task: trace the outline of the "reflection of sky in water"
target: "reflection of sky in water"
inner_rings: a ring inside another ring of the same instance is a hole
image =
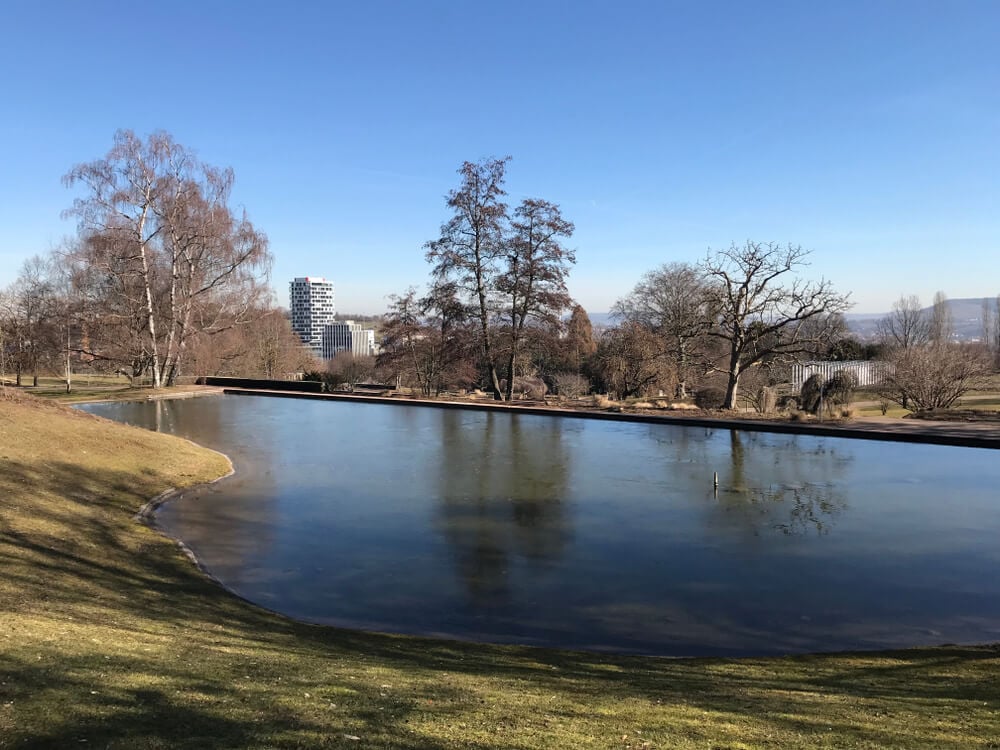
[[[993,452],[982,450],[387,405],[250,397],[219,397],[148,403],[91,405],[88,411],[178,433],[231,455],[236,476],[165,506],[158,523],[190,546],[217,577],[246,598],[303,619],[367,628],[560,646],[629,649],[666,654],[755,653],[997,640],[1000,636],[1000,580],[997,576],[1000,467]]]

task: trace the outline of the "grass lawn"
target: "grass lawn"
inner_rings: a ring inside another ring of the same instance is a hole
[[[38,386],[13,387],[13,379],[7,378],[4,384],[17,391],[42,398],[71,403],[94,401],[143,400],[150,397],[163,397],[182,392],[206,390],[206,387],[187,383],[155,390],[148,384],[131,386],[127,378],[119,376],[83,375],[74,378],[71,391],[67,392],[65,388],[65,380],[53,377],[40,377]],[[25,378],[24,383],[31,384],[31,378]]]
[[[175,438],[118,425],[7,390],[0,405],[0,748],[301,748],[699,748],[1000,748],[1000,647],[945,647],[895,652],[744,660],[666,660],[465,644],[361,633],[299,624],[261,610],[225,593],[198,571],[176,546],[132,518],[144,501],[165,489],[212,479],[229,470],[225,458]]]

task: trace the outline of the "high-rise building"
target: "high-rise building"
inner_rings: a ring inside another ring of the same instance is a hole
[[[318,356],[323,356],[323,331],[325,326],[333,322],[335,317],[334,296],[334,286],[332,282],[320,277],[299,277],[290,282],[290,296],[291,326],[305,344]]]
[[[338,352],[345,351],[351,352],[356,356],[366,356],[375,354],[374,330],[365,328],[360,324],[350,320],[333,322],[324,326],[322,341],[322,356],[326,359],[332,359]]]

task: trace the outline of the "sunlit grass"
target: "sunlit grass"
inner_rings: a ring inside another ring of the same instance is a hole
[[[114,424],[54,404],[20,397],[10,400],[0,406],[0,747],[211,748],[375,747],[380,748],[940,748],[989,747],[1000,735],[1000,647],[949,647],[888,653],[735,660],[667,660],[477,645],[368,634],[297,624],[230,597],[201,574],[175,545],[132,519],[137,507],[161,490],[211,479],[229,470],[225,458],[174,438]]]

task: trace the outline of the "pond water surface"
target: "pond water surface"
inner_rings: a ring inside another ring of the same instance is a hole
[[[672,655],[762,654],[1000,641],[1000,455],[988,450],[406,406],[239,396],[222,396],[158,402],[93,404],[82,407],[95,414],[183,436],[230,455],[237,471],[233,477],[172,501],[157,512],[157,525],[186,543],[222,584],[253,602],[303,620],[355,628],[501,642]]]

